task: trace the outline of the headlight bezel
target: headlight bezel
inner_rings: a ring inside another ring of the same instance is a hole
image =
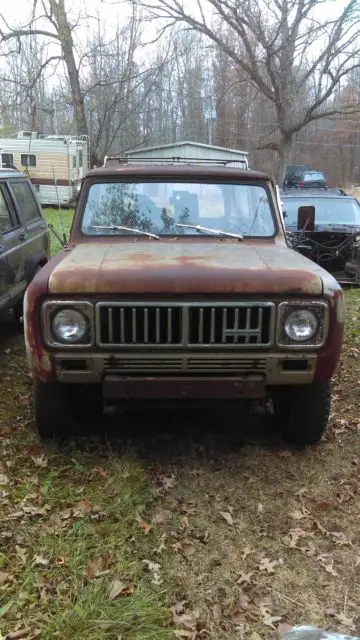
[[[278,307],[277,337],[276,342],[279,347],[294,350],[317,350],[324,346],[327,339],[329,327],[329,307],[326,301],[299,301],[295,300],[280,303]],[[306,310],[312,312],[316,317],[318,321],[318,329],[314,336],[308,340],[298,341],[294,341],[289,338],[285,331],[285,324],[286,320],[291,313],[300,310]]]
[[[92,347],[94,343],[94,309],[92,304],[86,301],[66,300],[51,300],[44,303],[41,310],[42,320],[43,335],[46,345],[53,348],[69,349],[73,349],[77,350]],[[60,341],[53,331],[52,327],[54,316],[59,312],[67,309],[71,309],[79,312],[85,317],[88,322],[88,329],[82,341],[72,343]]]

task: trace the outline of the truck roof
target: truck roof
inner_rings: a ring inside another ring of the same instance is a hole
[[[177,179],[182,178],[186,179],[191,178],[227,179],[254,180],[271,180],[267,174],[255,171],[230,167],[207,165],[180,164],[176,163],[172,164],[150,163],[138,164],[133,161],[119,166],[113,165],[94,169],[87,173],[85,177],[96,178],[114,177],[153,178],[169,178],[173,177]]]
[[[18,177],[22,178],[27,177],[24,173],[19,171],[15,169],[7,168],[0,168],[0,178],[14,178]]]

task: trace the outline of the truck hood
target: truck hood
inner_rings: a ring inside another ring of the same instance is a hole
[[[328,275],[322,269],[300,254],[285,246],[274,243],[252,243],[215,240],[217,241],[165,241],[101,243],[97,242],[80,244],[72,248],[54,268],[47,283],[50,294],[193,294],[197,293],[208,294],[292,294],[317,296],[323,293],[322,275]]]

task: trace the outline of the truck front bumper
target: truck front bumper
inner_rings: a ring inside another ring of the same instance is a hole
[[[71,354],[67,352],[52,356],[54,376],[58,382],[83,384],[102,383],[105,398],[220,398],[258,398],[265,397],[267,386],[310,384],[314,379],[317,360],[317,354],[283,353],[270,354],[262,353],[246,353],[238,354],[208,353],[204,354],[184,353],[161,354],[157,353],[109,354]]]

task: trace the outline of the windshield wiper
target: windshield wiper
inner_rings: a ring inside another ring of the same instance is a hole
[[[176,223],[175,227],[179,227],[193,229],[200,233],[204,232],[205,233],[212,233],[216,235],[221,236],[236,238],[240,240],[244,240],[242,235],[229,232],[226,232],[221,230],[209,228],[198,225],[184,224]]]
[[[108,226],[92,225],[91,227],[92,229],[109,230],[115,231],[118,230],[131,232],[137,234],[143,235],[156,239],[160,240],[160,236],[153,234],[149,232],[138,229],[132,228],[130,228],[123,226],[116,225]]]

